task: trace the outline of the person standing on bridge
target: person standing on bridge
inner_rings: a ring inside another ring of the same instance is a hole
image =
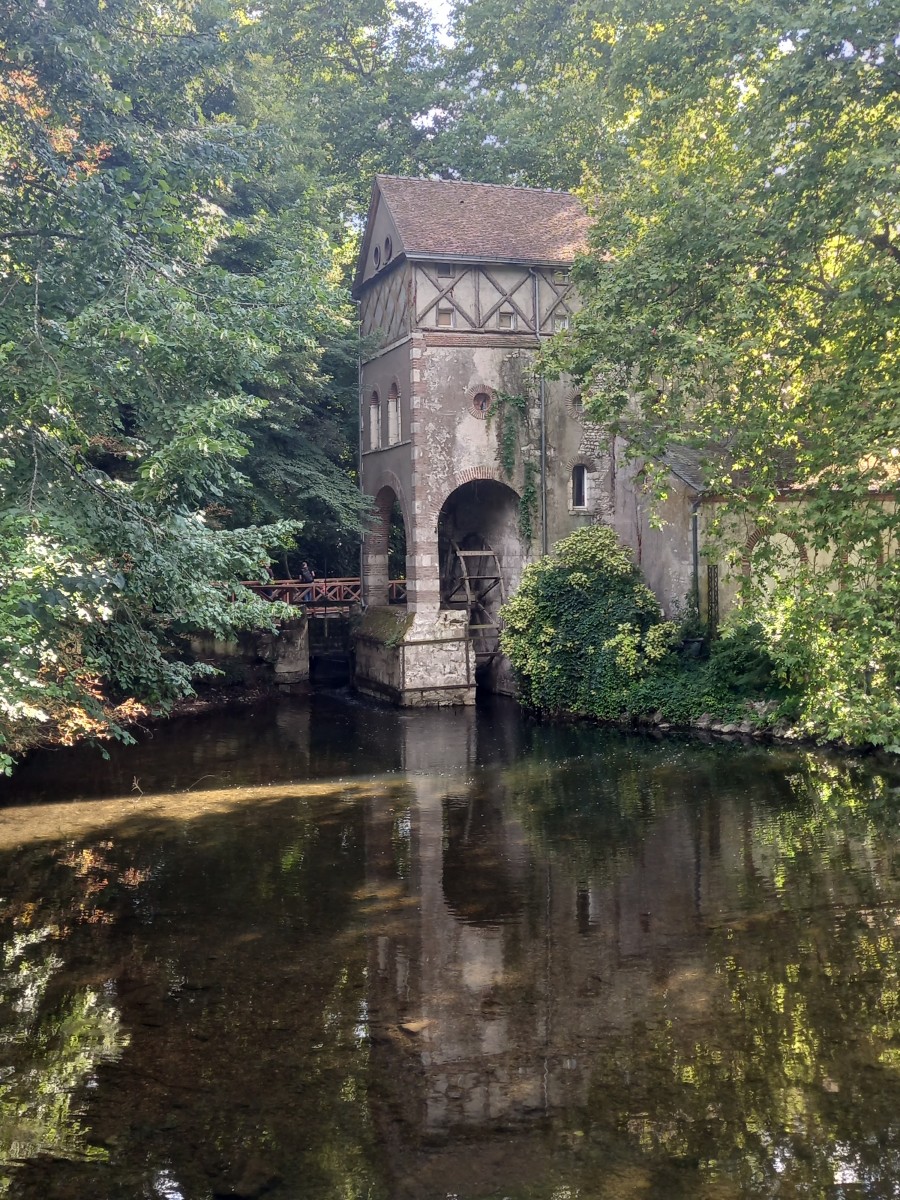
[[[300,580],[306,584],[312,584],[315,579],[315,574],[311,569],[306,561],[302,561],[300,571]],[[313,591],[311,587],[304,590],[301,599],[305,604],[313,599]]]

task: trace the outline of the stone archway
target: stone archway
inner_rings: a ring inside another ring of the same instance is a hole
[[[479,682],[491,690],[510,691],[508,674],[499,644],[501,606],[518,585],[527,556],[519,531],[519,496],[510,486],[495,479],[476,478],[461,484],[448,495],[440,510],[437,523],[440,594],[441,608],[462,610],[467,613],[470,640],[477,660]]]
[[[390,563],[392,559],[404,560],[407,554],[408,524],[402,497],[396,478],[383,482],[374,496],[374,515],[363,541],[362,577],[363,595],[366,603],[372,605],[383,605],[389,602]]]

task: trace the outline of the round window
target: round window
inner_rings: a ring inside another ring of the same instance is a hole
[[[384,260],[386,264],[391,261],[393,249],[392,244],[392,240],[389,236],[385,238],[384,245]]]
[[[376,269],[380,268],[381,262],[381,248],[376,246],[373,253],[373,259],[374,265]]]
[[[483,383],[479,382],[466,391],[465,400],[468,406],[468,411],[474,416],[482,420],[486,418],[494,403],[495,395],[492,389]]]

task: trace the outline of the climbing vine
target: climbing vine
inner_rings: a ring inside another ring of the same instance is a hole
[[[536,481],[537,471],[537,465],[531,460],[524,462],[524,481],[519,504],[518,522],[520,535],[525,543],[530,543],[534,535],[534,521],[538,505],[538,494]]]
[[[527,395],[498,392],[487,414],[488,421],[496,425],[497,435],[497,460],[505,477],[511,480],[520,462],[523,470],[523,483],[519,504],[518,524],[521,537],[527,543],[532,540],[538,505],[538,494],[536,481],[537,465],[530,456],[527,447],[529,401]]]

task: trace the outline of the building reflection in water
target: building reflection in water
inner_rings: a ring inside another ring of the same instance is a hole
[[[375,1076],[380,1082],[375,1108],[382,1138],[407,1168],[416,1146],[421,1151],[416,1182],[397,1194],[425,1195],[423,1179],[466,1178],[465,1158],[490,1146],[504,1158],[496,1179],[527,1179],[537,1166],[525,1130],[578,1127],[577,1114],[601,1103],[608,1085],[611,1106],[623,1103],[621,1062],[610,1071],[610,1045],[633,1045],[635,1067],[657,1034],[701,1046],[709,1029],[729,1009],[729,992],[721,971],[722,945],[710,943],[731,921],[744,922],[749,905],[777,910],[777,894],[769,878],[773,849],[760,834],[758,794],[751,803],[746,783],[760,764],[748,761],[736,772],[720,759],[704,776],[694,757],[680,764],[678,749],[649,761],[624,743],[599,759],[511,753],[492,725],[490,748],[479,742],[478,714],[442,726],[441,768],[435,772],[436,747],[415,721],[403,756],[408,773],[403,797],[390,804],[370,800],[366,816],[367,885],[371,893],[397,902],[371,910],[368,988]],[[669,1109],[662,1103],[657,1117],[640,1116],[653,1066],[627,1091],[621,1116],[634,1139],[674,1135],[672,1129],[655,1127]],[[786,773],[771,765],[759,779],[772,807],[795,800]],[[426,755],[425,769],[416,773],[417,754]],[[524,738],[520,722],[510,736]],[[758,949],[752,933],[744,945]]]

